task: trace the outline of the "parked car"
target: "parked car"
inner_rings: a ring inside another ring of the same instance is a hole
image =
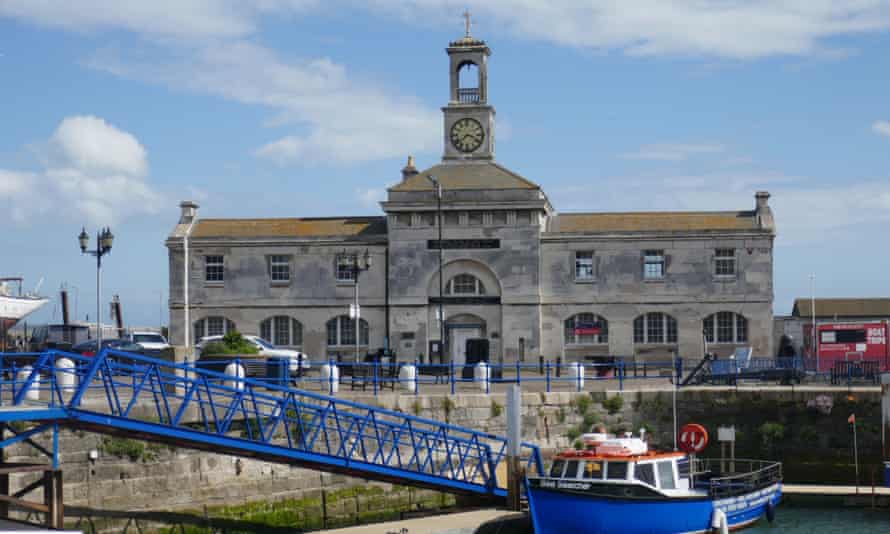
[[[130,352],[140,354],[144,354],[144,349],[141,345],[132,343],[126,339],[111,338],[113,339],[102,339],[102,348],[106,348],[126,352]],[[77,344],[72,347],[71,351],[86,356],[93,356],[97,353],[98,339],[92,339]]]
[[[289,360],[288,366],[290,374],[297,374],[300,370],[305,371],[310,368],[309,357],[305,354],[296,350],[280,348],[257,336],[251,335],[243,335],[245,340],[255,346],[258,350],[259,356],[266,358],[285,358]],[[197,352],[200,358],[203,352],[204,347],[211,343],[222,341],[223,336],[219,335],[203,337],[196,346]]]
[[[162,351],[172,348],[171,346],[163,335],[155,332],[138,331],[133,332],[126,336],[126,340],[133,344],[137,344],[143,347],[143,353],[150,356],[155,356],[160,355]]]

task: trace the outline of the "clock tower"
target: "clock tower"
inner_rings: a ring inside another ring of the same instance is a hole
[[[450,82],[450,99],[448,105],[442,108],[444,115],[444,150],[443,161],[494,160],[494,123],[495,109],[488,104],[487,73],[487,59],[491,52],[485,42],[471,36],[469,14],[465,12],[466,24],[466,32],[464,37],[450,43],[448,47]]]

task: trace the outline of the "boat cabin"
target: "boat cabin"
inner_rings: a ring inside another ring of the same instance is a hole
[[[606,440],[587,450],[570,450],[556,456],[550,467],[549,478],[564,481],[594,482],[598,484],[640,485],[666,495],[677,494],[687,494],[691,488],[690,459],[685,453],[677,452],[661,453],[647,450],[645,443],[636,438]]]

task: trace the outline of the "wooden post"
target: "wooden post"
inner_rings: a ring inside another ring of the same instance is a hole
[[[520,511],[520,498],[522,482],[520,464],[521,416],[521,391],[518,385],[514,384],[509,387],[506,394],[507,408],[507,454],[506,458],[508,493],[508,506],[511,510]]]
[[[0,495],[6,496],[10,496],[9,473],[2,473],[0,476]],[[9,502],[5,501],[0,501],[0,517],[9,518]]]

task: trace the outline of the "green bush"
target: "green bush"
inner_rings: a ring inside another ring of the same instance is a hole
[[[256,354],[260,351],[254,345],[250,343],[238,332],[234,330],[229,332],[223,337],[221,341],[210,343],[203,348],[202,355],[239,355]]]
[[[494,418],[499,417],[503,412],[503,407],[497,401],[493,400],[491,402],[491,416]]]
[[[576,427],[571,427],[573,428],[568,429],[566,435],[570,441],[574,441],[578,438],[580,437],[581,433],[582,433],[580,429]]]
[[[615,414],[621,410],[623,406],[623,396],[617,395],[612,397],[606,398],[602,403],[603,407],[611,414]]]
[[[582,395],[574,398],[572,402],[575,408],[577,413],[582,416],[586,414],[591,406],[592,400],[588,395]]]

